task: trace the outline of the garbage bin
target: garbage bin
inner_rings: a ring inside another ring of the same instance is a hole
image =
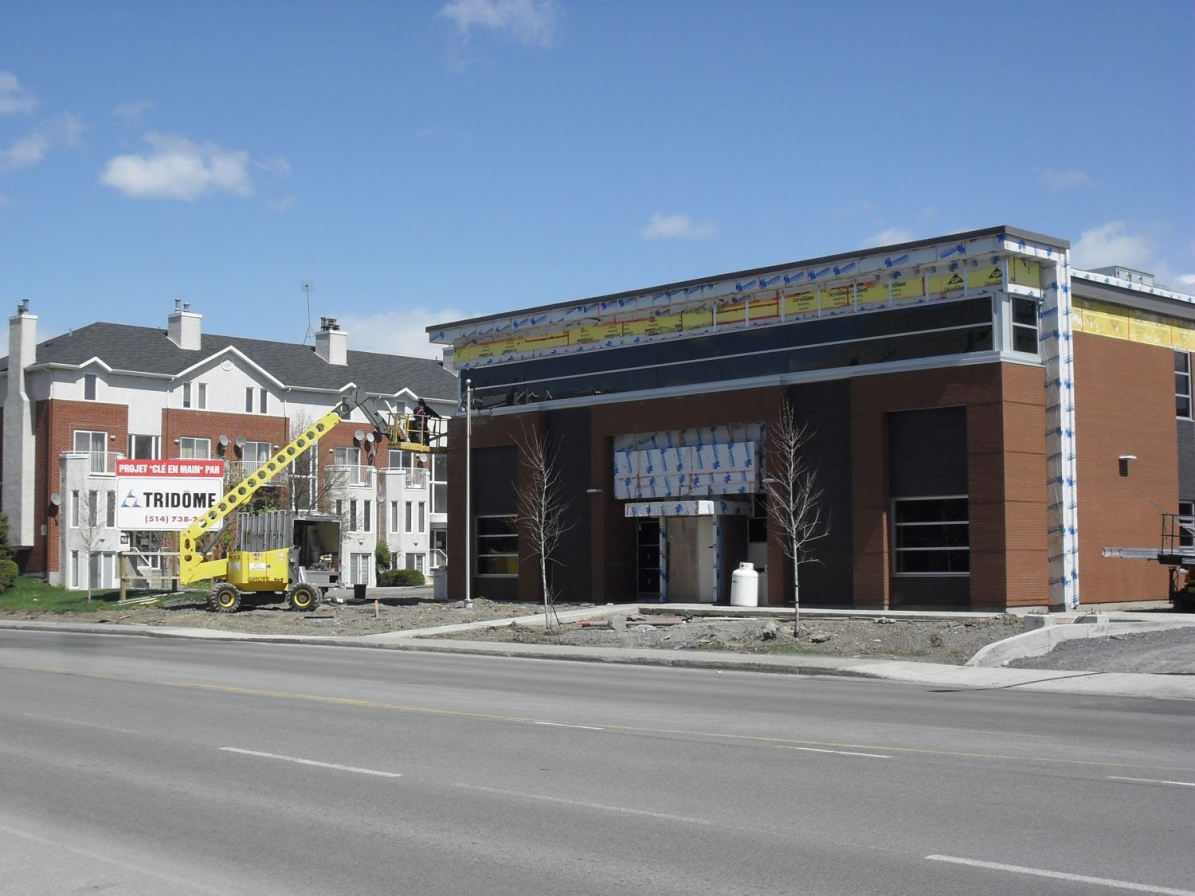
[[[751,562],[741,562],[738,569],[732,573],[731,591],[730,602],[731,606],[748,607],[758,606],[758,576]]]
[[[354,584],[353,589],[353,596],[355,600],[363,601],[366,600],[367,592],[367,584],[363,583]]]
[[[433,598],[437,601],[447,601],[447,570],[443,567],[436,567],[431,570],[431,574],[433,587]]]

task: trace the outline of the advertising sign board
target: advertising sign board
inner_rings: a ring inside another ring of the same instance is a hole
[[[173,459],[169,460],[118,460],[116,472],[116,527],[123,530],[181,531],[206,509],[215,505],[224,493],[224,461]]]

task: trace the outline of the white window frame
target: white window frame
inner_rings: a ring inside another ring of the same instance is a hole
[[[1039,304],[1036,299],[1027,298],[1019,296],[1011,296],[1009,299],[1010,349],[1018,353],[1039,355],[1040,333],[1040,321]],[[1032,350],[1017,348],[1018,335],[1031,334]],[[1032,323],[1018,321],[1018,310],[1028,312],[1032,318]]]
[[[129,433],[127,440],[127,456],[131,459],[161,459],[161,454],[160,446],[161,444],[161,437],[156,435]],[[136,453],[137,440],[150,440],[148,445],[150,452],[148,455]]]
[[[98,378],[96,374],[92,373],[87,373],[83,375],[83,397],[85,401],[97,401],[97,384]]]
[[[241,447],[241,457],[246,466],[255,470],[266,463],[272,455],[272,445],[269,441],[255,440],[246,442]]]
[[[210,438],[198,437],[190,437],[182,436],[179,441],[179,459],[210,459],[211,455],[211,442]],[[204,451],[202,454],[194,453],[200,450]],[[189,454],[185,453],[188,449],[192,452]]]
[[[970,577],[970,516],[969,496],[964,494],[893,498],[891,504],[892,575],[900,577]],[[967,515],[965,519],[939,519],[904,522],[898,522],[900,505],[948,501],[966,501]],[[901,546],[903,531],[944,527],[956,527],[955,531],[962,530],[966,536],[965,545],[951,544]],[[946,554],[952,557],[965,556],[967,570],[952,569],[933,571],[911,570],[904,568],[903,558],[917,554]]]

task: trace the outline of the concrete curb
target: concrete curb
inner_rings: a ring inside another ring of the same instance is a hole
[[[702,669],[723,672],[762,672],[812,677],[854,677],[932,687],[936,690],[1026,690],[1082,696],[1111,696],[1195,700],[1195,676],[1131,673],[1100,673],[1010,669],[997,666],[962,666],[872,659],[741,654],[724,651],[682,652],[656,649],[600,648],[434,639],[428,629],[360,636],[261,635],[196,628],[100,624],[0,621],[1,629],[287,644],[302,644],[530,659]],[[626,614],[626,605],[571,611],[593,618],[597,610]],[[443,627],[440,631],[495,626],[494,620]],[[540,616],[497,621],[503,626]],[[1050,626],[1063,631],[1073,626]],[[1076,636],[1094,636],[1089,631]]]
[[[1147,621],[1106,616],[1102,614],[1087,614],[1075,618],[1067,624],[1055,624],[1060,619],[1050,616],[1037,617],[1042,620],[1040,627],[986,646],[978,651],[964,666],[969,667],[998,667],[1016,659],[1046,655],[1061,642],[1075,639],[1107,637],[1117,634],[1142,633],[1195,626],[1195,619],[1165,620],[1151,620]],[[1036,617],[1025,617],[1028,621]]]

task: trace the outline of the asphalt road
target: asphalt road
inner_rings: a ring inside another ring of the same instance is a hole
[[[1128,892],[1195,894],[1195,704],[1177,701],[932,688],[883,682],[255,643],[225,643],[0,630],[0,893],[111,893],[862,894],[1075,894]]]

